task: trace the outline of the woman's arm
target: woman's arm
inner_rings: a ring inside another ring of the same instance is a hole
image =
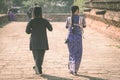
[[[31,20],[27,25],[26,29],[26,33],[29,34],[31,33],[32,29],[31,25],[32,26],[31,22],[32,24]]]
[[[86,28],[86,21],[84,16],[83,18],[83,22],[82,20],[83,28]]]
[[[53,29],[51,24],[46,20],[46,26],[50,32],[51,31],[53,30]]]
[[[70,18],[69,16],[66,20],[66,24],[65,27],[68,28],[69,28],[70,24],[71,20],[70,22]]]

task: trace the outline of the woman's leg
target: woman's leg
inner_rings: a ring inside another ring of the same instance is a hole
[[[42,66],[44,58],[45,50],[33,50],[33,55],[35,62],[36,66],[34,67],[38,69],[39,74],[42,74]]]
[[[69,70],[73,73],[77,73],[81,62],[82,54],[82,38],[78,41],[79,40],[68,42],[69,56],[69,61],[68,66]]]
[[[75,61],[75,72],[78,72],[80,65],[82,57],[82,37],[80,37],[78,41],[76,43],[76,48]]]
[[[70,71],[71,72],[75,72],[75,56],[74,52],[75,54],[74,50],[75,52],[74,47],[74,42],[68,42],[68,46],[69,54],[69,60],[68,67]]]

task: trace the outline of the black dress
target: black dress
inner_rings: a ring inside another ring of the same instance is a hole
[[[30,42],[30,50],[48,50],[49,48],[47,34],[47,29],[50,31],[52,31],[52,27],[50,23],[45,19],[41,18],[34,18],[36,19],[32,19],[28,24],[26,28],[26,33],[29,34],[31,33]]]

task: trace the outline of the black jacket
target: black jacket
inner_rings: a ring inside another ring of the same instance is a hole
[[[41,18],[34,18],[36,19],[32,19],[28,24],[26,28],[26,33],[29,34],[31,33],[30,42],[30,50],[40,50],[41,49],[48,50],[49,48],[47,36],[47,32],[46,29],[49,29],[47,30],[52,31],[52,27],[50,23],[45,19]]]

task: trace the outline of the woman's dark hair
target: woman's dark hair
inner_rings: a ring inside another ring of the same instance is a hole
[[[79,11],[79,7],[77,6],[73,6],[71,7],[72,15],[71,19],[72,21],[72,27],[75,27],[73,26],[74,20],[73,19],[73,15],[78,9]]]
[[[42,18],[42,8],[40,7],[34,7],[33,12],[33,18]]]
[[[79,10],[79,7],[77,6],[72,6],[71,9],[73,15],[76,11],[77,10]]]

